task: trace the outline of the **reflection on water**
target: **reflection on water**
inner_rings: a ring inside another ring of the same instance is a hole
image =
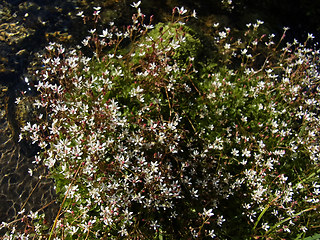
[[[0,125],[0,195],[0,222],[13,220],[13,219],[23,207],[27,210],[31,210],[35,211],[55,198],[52,181],[44,179],[39,185],[38,180],[38,176],[43,173],[43,169],[41,170],[35,171],[35,175],[31,176],[28,173],[28,169],[33,167],[32,161],[34,160],[33,157],[26,157],[23,153],[21,146],[15,141],[13,132],[10,124],[8,120],[7,114],[1,114]],[[0,111],[7,113],[7,107],[8,91],[2,92],[7,88],[2,86],[0,89],[1,94],[0,103]],[[47,209],[48,216],[54,214],[55,208]],[[42,198],[44,194],[47,198]],[[39,186],[34,189],[37,184]]]

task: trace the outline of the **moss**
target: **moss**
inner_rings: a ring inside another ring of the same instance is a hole
[[[158,51],[163,48],[164,52],[168,47],[173,46],[173,59],[177,61],[180,66],[183,66],[186,61],[190,58],[197,58],[203,50],[203,46],[200,40],[196,35],[196,34],[190,27],[176,23],[158,23],[144,38],[139,41],[139,45],[135,49],[136,56],[132,58],[133,63],[137,63],[141,60],[141,56],[138,55],[147,48],[141,45],[147,45],[150,51],[146,53],[145,57],[152,52],[153,48]],[[180,37],[184,37],[184,43],[183,41],[178,48],[174,48],[175,43]]]

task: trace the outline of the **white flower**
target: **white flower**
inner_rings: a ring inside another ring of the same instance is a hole
[[[212,213],[213,209],[206,210],[205,207],[203,211],[203,216],[208,217],[210,217],[214,215],[214,213]]]
[[[269,231],[267,230],[271,227],[267,224],[269,223],[263,223],[262,225],[262,229],[264,229],[265,231]]]
[[[150,226],[153,227],[154,231],[155,230],[159,227],[161,226],[157,223],[157,220],[153,221],[152,220]]]
[[[217,28],[219,25],[219,23],[214,23],[213,26],[215,28]]]
[[[280,174],[282,175],[279,175],[279,180],[283,183],[285,183],[288,178],[288,176],[287,178],[284,174]]]
[[[108,35],[108,29],[106,29],[102,31],[102,35],[98,35],[101,37],[107,37]]]
[[[38,217],[38,212],[37,211],[33,213],[31,210],[28,216],[29,217],[32,219],[34,219]]]
[[[21,98],[19,97],[17,97],[15,103],[18,104],[21,102]]]
[[[100,11],[94,11],[93,15],[96,16],[98,16],[100,13]]]
[[[212,238],[213,238],[217,235],[214,234],[214,230],[209,230],[208,235]]]
[[[76,16],[83,17],[84,17],[83,12],[84,11],[81,11],[77,13]]]
[[[248,50],[247,49],[243,49],[242,51],[241,49],[241,54],[244,55],[246,54]]]
[[[300,229],[302,232],[305,232],[309,229],[307,227],[303,226],[301,226]]]
[[[242,151],[242,156],[249,157],[247,158],[251,157],[251,153],[247,148]]]
[[[218,216],[217,223],[218,226],[221,226],[224,221],[225,223],[225,220],[223,216],[221,215],[222,216]]]
[[[314,39],[315,38],[313,34],[309,33],[308,32],[308,37],[306,38],[310,39]]]
[[[260,20],[257,20],[257,24],[259,25],[264,24],[264,22]]]
[[[235,156],[239,156],[239,150],[238,150],[234,148],[233,148],[231,152],[232,155]]]
[[[138,3],[133,2],[130,6],[134,8],[138,8],[141,3],[141,1],[136,2]]]
[[[78,191],[78,185],[72,186],[70,188],[70,184],[66,189],[69,189],[68,196],[66,197],[70,198],[74,198],[75,193]]]
[[[185,7],[178,8],[180,7],[176,7],[178,11],[178,12],[180,15],[184,15],[187,11],[187,10],[183,8]]]
[[[17,215],[22,215],[25,211],[25,209],[23,209],[17,213],[19,214]]]
[[[96,29],[90,29],[88,32],[91,34],[95,33]]]
[[[142,25],[148,30],[153,29],[155,27],[152,25],[144,25],[146,24]]]
[[[144,15],[141,13],[141,10],[142,9],[138,8],[137,15],[137,17],[140,17]]]
[[[194,9],[191,15],[191,17],[197,18],[196,15],[196,11]]]
[[[219,36],[222,38],[226,38],[227,34],[226,36],[226,32],[222,31],[223,32],[219,32]]]
[[[291,231],[288,226],[283,226],[284,233],[285,232],[286,232],[290,233]]]

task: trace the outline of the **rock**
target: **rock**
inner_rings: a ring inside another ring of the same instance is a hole
[[[16,23],[4,23],[0,25],[0,41],[3,41],[7,43],[8,45],[17,44],[21,43],[24,39],[28,37],[36,31],[32,29],[25,29],[23,25],[19,25]]]

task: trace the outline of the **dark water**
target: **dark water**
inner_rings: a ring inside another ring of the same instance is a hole
[[[320,34],[320,18],[318,17],[320,13],[320,1],[316,0],[265,0],[261,1],[249,0],[236,2],[240,2],[236,10],[232,15],[234,20],[241,24],[246,17],[246,16],[260,18],[258,19],[264,20],[272,32],[281,34],[283,26],[291,28],[287,35],[287,40],[292,41],[295,37],[299,42],[303,42],[306,40],[308,33],[312,33],[319,42]]]

